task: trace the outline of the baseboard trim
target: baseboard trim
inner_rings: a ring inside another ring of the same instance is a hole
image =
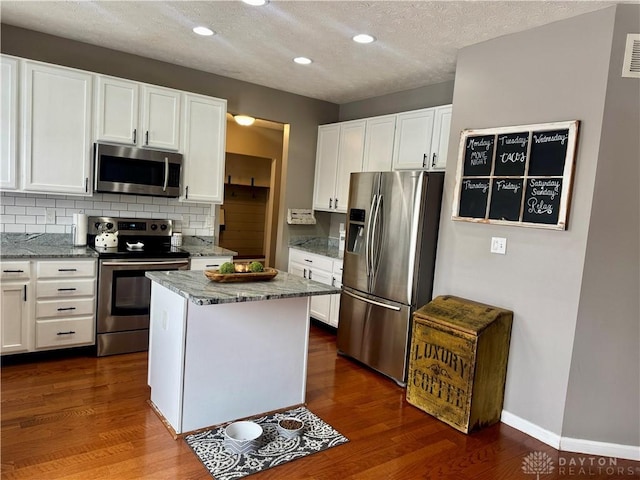
[[[503,410],[501,414],[501,421],[506,424],[558,450],[560,450],[561,437],[560,436],[541,427],[511,413]]]
[[[560,450],[569,452],[589,454],[631,460],[640,461],[640,446],[634,446],[608,443],[588,440],[578,439],[566,437],[561,437]]]
[[[640,461],[640,446],[625,445],[564,437],[560,436],[509,412],[503,410],[501,414],[501,421],[506,424],[560,451],[610,457],[631,460]]]

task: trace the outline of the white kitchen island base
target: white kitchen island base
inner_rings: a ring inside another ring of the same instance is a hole
[[[154,281],[152,282],[148,382],[151,388],[151,404],[176,433],[180,434],[231,421],[302,404],[305,400],[309,325],[309,296],[303,296],[244,302],[198,305]],[[244,287],[237,285],[239,292]]]

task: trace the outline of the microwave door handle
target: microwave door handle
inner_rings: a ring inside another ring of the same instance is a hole
[[[165,163],[164,180],[163,191],[166,191],[168,185],[168,181],[169,167],[168,157],[165,157]]]

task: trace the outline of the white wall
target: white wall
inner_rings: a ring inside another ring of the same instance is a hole
[[[514,317],[504,407],[512,416],[534,425],[540,433],[558,441],[561,435],[578,311],[601,131],[615,11],[614,7],[464,48],[459,51],[453,100],[453,114],[435,278],[434,295],[451,294],[514,310]],[[581,120],[573,193],[567,231],[558,231],[451,221],[451,217],[459,134],[462,129],[492,127],[571,120]],[[491,236],[507,237],[507,255],[490,254]]]
[[[66,196],[62,195],[45,195],[3,192],[0,197],[0,232],[9,233],[71,233],[73,213],[84,213],[90,216],[115,216],[120,217],[170,219],[178,221],[175,227],[185,235],[214,236],[214,214],[211,205],[180,202],[176,199],[172,199],[133,195],[124,195],[96,193],[91,197]],[[56,222],[50,224],[46,224],[46,214],[49,209],[55,210]]]

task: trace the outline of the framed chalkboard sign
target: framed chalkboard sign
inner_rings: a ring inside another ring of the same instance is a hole
[[[481,223],[512,225],[562,230],[566,229],[575,159],[579,121],[558,122],[493,128],[463,130],[460,140],[454,202],[452,216],[453,220]]]

